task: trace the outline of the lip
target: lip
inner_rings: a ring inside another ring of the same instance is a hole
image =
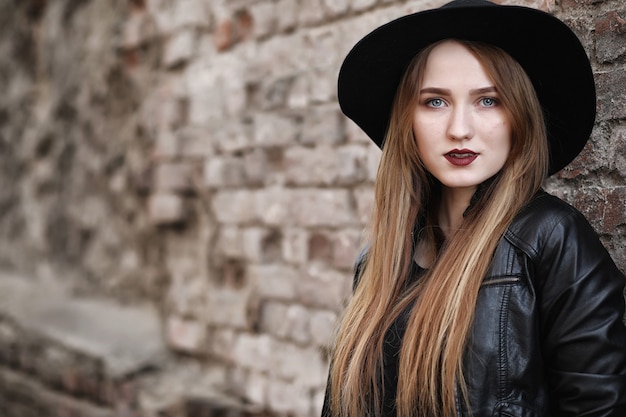
[[[456,166],[466,166],[472,163],[480,154],[468,149],[454,149],[443,155],[447,161]]]

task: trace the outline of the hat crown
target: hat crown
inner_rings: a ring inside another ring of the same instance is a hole
[[[481,7],[498,6],[498,5],[486,0],[454,0],[440,7],[442,9],[450,8],[473,7]]]

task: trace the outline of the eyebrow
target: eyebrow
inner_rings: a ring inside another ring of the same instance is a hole
[[[427,87],[420,90],[420,94],[424,94],[431,93],[429,94],[447,95],[451,95],[451,90],[447,89],[440,88],[434,87]],[[493,93],[497,92],[496,86],[487,86],[489,87],[484,87],[470,90],[470,94],[475,95],[483,94],[488,93]]]

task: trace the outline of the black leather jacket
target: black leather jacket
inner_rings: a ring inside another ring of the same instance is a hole
[[[626,328],[624,324],[624,277],[616,267],[586,219],[575,209],[555,197],[541,192],[514,220],[497,247],[492,265],[480,291],[476,308],[476,315],[465,363],[472,416],[613,416],[626,417]],[[459,400],[459,416],[467,414]]]
[[[567,416],[605,416],[626,417],[626,328],[623,323],[625,308],[624,294],[625,278],[615,265],[588,222],[577,210],[551,195],[541,192],[514,220],[497,247],[493,262],[478,295],[475,319],[464,363],[471,414],[458,394],[458,416],[562,417]],[[322,415],[328,412],[326,403]]]

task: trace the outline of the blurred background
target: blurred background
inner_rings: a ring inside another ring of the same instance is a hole
[[[328,349],[335,322],[350,294],[352,269],[371,204],[373,183],[380,152],[356,126],[342,115],[336,102],[336,76],[344,55],[361,36],[393,18],[445,3],[433,0],[0,0],[0,417],[243,416],[315,417],[320,413],[327,373]],[[622,0],[513,0],[504,2],[544,9],[562,19],[581,37],[597,73],[598,119],[591,140],[578,160],[546,183],[546,189],[575,205],[589,218],[621,269],[626,270],[626,3]]]

